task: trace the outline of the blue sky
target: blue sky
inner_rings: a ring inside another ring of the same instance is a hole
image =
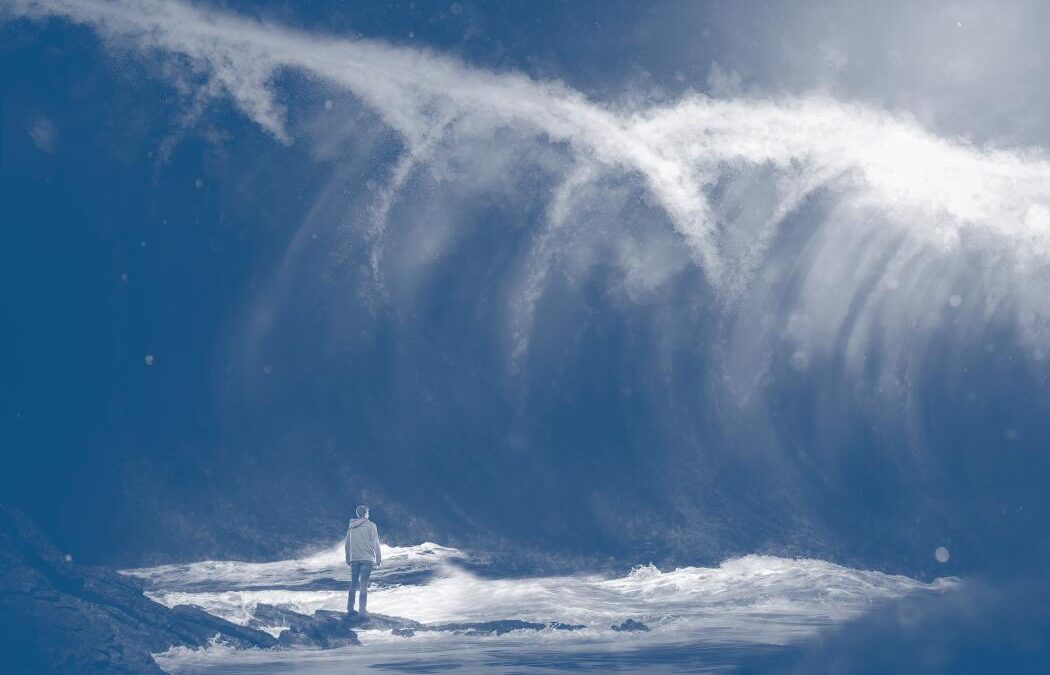
[[[392,538],[519,546],[550,555],[701,563],[752,550],[813,555],[922,575],[945,571],[932,552],[948,546],[955,569],[1008,566],[1046,553],[1035,534],[1047,515],[1044,495],[1050,210],[1044,93],[1032,84],[1047,58],[1039,3],[890,5],[877,11],[862,3],[329,3],[7,2],[3,6],[4,309],[13,319],[4,364],[5,492],[89,560],[269,554],[323,540],[356,502],[369,500]]]

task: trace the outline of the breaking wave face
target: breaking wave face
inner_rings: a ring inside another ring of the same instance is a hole
[[[59,16],[90,27],[111,44],[139,49],[206,78],[197,97],[227,97],[279,142],[301,144],[333,167],[246,324],[231,340],[240,377],[230,398],[231,419],[250,413],[269,445],[257,451],[277,476],[286,460],[309,490],[332,493],[327,505],[341,510],[347,485],[369,484],[373,501],[422,515],[428,528],[482,533],[579,549],[677,556],[763,548],[820,552],[932,565],[939,544],[977,559],[1044,549],[1033,528],[1045,520],[1047,502],[1038,476],[1049,462],[1037,439],[1047,431],[1046,348],[1050,334],[1050,160],[1041,149],[994,148],[937,136],[908,117],[823,97],[718,99],[686,92],[672,102],[617,107],[593,101],[561,83],[481,69],[432,52],[367,40],[315,35],[178,2],[8,2],[24,17]],[[301,101],[282,94],[282,82],[303,76],[313,89]],[[647,534],[637,541],[622,534],[624,522]]]
[[[552,652],[551,663],[565,666],[573,650],[597,649],[605,653],[663,647],[711,650],[723,646],[785,645],[813,635],[822,628],[841,623],[887,601],[923,594],[951,592],[960,582],[949,577],[927,584],[906,577],[852,569],[821,561],[752,555],[729,560],[714,568],[687,567],[664,572],[651,565],[637,567],[627,576],[584,575],[499,578],[490,570],[483,576],[465,570],[466,555],[454,549],[428,543],[407,547],[384,547],[383,566],[374,571],[368,600],[371,611],[440,626],[517,619],[542,624],[560,623],[586,627],[575,630],[518,631],[499,636],[466,636],[452,629],[418,633],[409,640],[392,634],[388,628],[359,630],[359,637],[367,649],[353,649],[321,658],[345,667],[358,658],[380,663],[397,655],[399,661],[416,660],[416,668],[451,653],[459,666],[471,671],[470,662],[494,648],[510,659]],[[285,627],[258,623],[253,614],[258,603],[276,605],[306,615],[321,609],[344,611],[349,575],[341,545],[306,558],[265,563],[214,561],[126,571],[144,581],[151,597],[167,605],[194,604],[236,623],[256,626],[277,634]],[[160,660],[169,672],[204,672],[211,661],[228,668],[237,660],[268,662],[256,672],[277,672],[281,661],[308,668],[303,652],[248,654],[218,650],[214,653],[175,650]],[[646,624],[648,631],[628,634],[611,629],[629,618]]]

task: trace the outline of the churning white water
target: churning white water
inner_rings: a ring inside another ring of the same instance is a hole
[[[498,636],[467,635],[453,630],[423,632],[406,639],[386,630],[360,630],[361,646],[331,650],[238,651],[222,647],[199,651],[177,649],[157,657],[163,667],[173,672],[344,672],[348,666],[406,670],[437,667],[454,672],[472,672],[513,665],[515,670],[548,670],[578,658],[592,664],[596,654],[617,655],[618,667],[630,667],[622,652],[740,649],[787,644],[857,616],[882,601],[918,593],[947,592],[960,582],[949,578],[927,584],[907,577],[853,569],[818,560],[751,555],[725,561],[716,568],[688,567],[662,571],[651,565],[639,566],[623,577],[591,574],[501,579],[495,569],[482,576],[467,570],[463,552],[427,542],[416,546],[384,548],[384,566],[374,573],[369,610],[434,625],[515,619],[539,623],[583,624],[582,630],[515,631]],[[151,597],[167,605],[194,604],[231,621],[247,625],[258,603],[279,605],[301,613],[345,609],[348,572],[339,545],[310,557],[267,563],[212,561],[127,571],[146,582]],[[612,629],[629,619],[646,624],[648,631],[625,632]],[[263,628],[277,635],[284,627],[264,624]],[[669,657],[667,668],[674,671],[674,659]]]

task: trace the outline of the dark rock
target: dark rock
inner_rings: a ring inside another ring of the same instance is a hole
[[[4,660],[4,672],[19,673],[162,674],[150,655],[176,646],[199,647],[207,645],[213,638],[238,647],[270,647],[277,644],[273,637],[263,632],[237,626],[192,607],[169,609],[145,597],[137,581],[106,569],[81,566],[55,548],[47,538],[21,514],[0,505],[0,652]]]
[[[265,604],[258,604],[253,612],[255,625],[288,626],[278,637],[278,644],[285,647],[302,647],[333,648],[360,644],[356,632],[344,621],[345,613],[323,610],[319,610],[313,615],[305,615],[286,608]]]
[[[582,625],[559,623],[538,623],[511,619],[486,622],[473,622],[438,624],[423,624],[406,618],[372,613],[366,617],[357,613],[347,613],[325,610],[319,610],[312,615],[301,614],[289,608],[259,603],[254,610],[252,624],[259,626],[287,626],[278,639],[281,646],[287,646],[327,648],[359,643],[354,629],[367,630],[390,630],[393,634],[405,637],[412,637],[419,632],[447,631],[466,636],[498,636],[515,630],[578,630],[586,627]]]
[[[551,628],[557,631],[581,631],[588,627],[581,624],[562,624],[561,621],[553,621],[553,624],[547,624],[547,628]]]
[[[296,629],[289,629],[281,632],[278,638],[278,645],[283,648],[308,647],[318,647],[317,641],[314,637]]]
[[[249,624],[253,626],[285,626],[291,628],[299,628],[313,623],[313,617],[297,612],[286,606],[258,603],[252,612],[253,616]]]
[[[283,647],[315,647],[323,649],[361,645],[356,632],[339,624],[316,624],[300,628],[290,628],[282,632],[278,638],[278,644]]]
[[[301,614],[289,608],[259,603],[253,613],[252,626],[288,626],[281,634],[278,641],[281,646],[303,646],[325,648],[350,644],[359,644],[354,629],[367,630],[390,630],[393,634],[405,637],[412,637],[419,632],[445,631],[466,636],[498,636],[515,630],[530,630],[537,631],[547,629],[573,631],[582,629],[587,626],[557,622],[540,623],[511,619],[486,622],[472,622],[437,624],[425,624],[406,618],[373,613],[366,617],[356,612],[348,614],[329,610],[318,610],[312,615]],[[628,630],[649,630],[645,627]]]
[[[265,648],[274,646],[275,640],[267,633],[248,627],[239,626],[209,613],[196,605],[179,605],[172,608],[171,612],[175,615],[180,623],[186,626],[193,626],[195,631],[212,637],[219,635],[219,641],[227,645],[239,648],[247,648],[258,647]]]
[[[530,622],[513,619],[486,622],[464,623],[455,623],[425,626],[422,630],[435,631],[448,631],[467,636],[489,636],[494,635],[498,636],[516,630],[532,630],[537,631],[552,628],[556,630],[578,630],[586,626],[558,623],[540,623]]]
[[[255,626],[287,626],[278,639],[280,646],[289,646],[326,648],[359,644],[355,628],[365,630],[390,630],[401,636],[413,636],[417,630],[430,630],[421,623],[408,619],[380,614],[371,614],[366,617],[356,612],[350,614],[327,610],[318,610],[312,615],[302,614],[286,607],[263,604],[255,606],[251,623]]]
[[[610,627],[615,631],[622,632],[638,632],[636,631],[647,632],[651,629],[646,624],[632,619],[627,619],[619,625],[614,625]]]
[[[368,630],[392,630],[396,629],[419,630],[424,628],[423,624],[412,620],[399,617],[371,613],[366,617],[356,612],[349,614],[343,614],[345,624],[350,626]]]

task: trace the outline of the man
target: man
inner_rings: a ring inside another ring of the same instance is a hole
[[[373,565],[377,568],[381,565],[381,549],[376,525],[369,518],[369,507],[362,504],[356,508],[357,518],[350,522],[345,543],[345,559],[351,570],[351,584],[348,598],[347,615],[354,613],[355,594],[360,588],[360,598],[359,605],[360,615],[367,618],[367,589]]]

